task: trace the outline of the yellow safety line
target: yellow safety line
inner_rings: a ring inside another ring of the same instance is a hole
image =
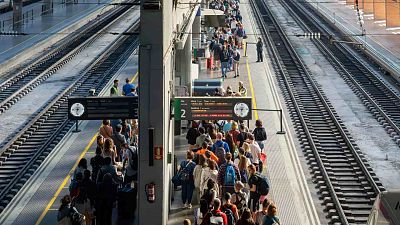
[[[134,76],[130,81],[130,83],[133,83],[136,79],[138,75],[138,71],[137,71]]]
[[[257,109],[256,99],[255,98],[255,94],[253,86],[252,78],[251,76],[250,69],[248,61],[248,58],[246,58],[246,65],[248,77],[249,81],[250,89],[252,97],[253,109]],[[254,110],[255,119],[258,120],[259,118],[258,111]]]
[[[81,154],[78,159],[75,163],[73,167],[63,181],[48,204],[45,209],[40,216],[36,222],[35,225],[39,225],[43,220],[46,215],[51,208],[55,201],[70,179],[71,178],[71,174],[73,173],[79,162],[85,155],[93,144],[96,139],[98,132],[92,137],[92,138],[89,143]],[[136,72],[136,73],[132,79],[131,82],[132,82],[137,78],[138,72]]]
[[[72,173],[73,173],[79,162],[84,156],[89,149],[92,145],[96,139],[96,138],[98,134],[97,132],[92,138],[89,143],[81,154],[78,159],[75,163],[73,167],[69,172],[67,176],[63,181],[54,195],[39,218],[36,222],[35,225],[39,225],[42,221],[49,210],[54,203],[57,198],[64,187],[70,179]]]

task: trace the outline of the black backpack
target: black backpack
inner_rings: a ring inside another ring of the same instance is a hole
[[[266,133],[264,128],[260,127],[259,128],[255,128],[254,132],[254,136],[256,141],[260,141],[267,140],[267,138]]]
[[[245,197],[242,193],[238,192],[234,193],[236,194],[236,201],[232,204],[235,204],[237,208],[239,211],[246,207],[247,206]]]
[[[267,177],[260,174],[257,174],[258,180],[257,189],[259,194],[262,195],[268,195],[269,191],[270,185],[269,179]]]
[[[84,215],[79,213],[74,207],[71,207],[70,209],[69,216],[71,219],[72,225],[86,225],[86,223]]]
[[[232,210],[231,211],[232,206],[230,204],[229,208],[225,207],[224,208],[223,206],[221,211],[226,214],[228,223],[228,225],[234,225],[235,220]]]

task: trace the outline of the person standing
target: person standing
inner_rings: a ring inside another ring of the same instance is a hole
[[[132,89],[135,90],[135,85],[131,83],[130,82],[129,78],[126,78],[126,83],[123,87],[122,90],[122,92],[123,90],[122,95],[127,96],[128,96],[129,93],[131,93]]]
[[[249,145],[250,152],[252,156],[252,162],[257,168],[258,166],[258,170],[261,174],[263,168],[261,167],[263,167],[261,159],[261,149],[257,143],[254,139],[254,135],[253,134],[249,134],[248,137],[249,142],[248,147]]]
[[[101,182],[100,181],[97,187],[96,203],[97,205],[96,211],[98,211],[96,214],[96,222],[101,225],[107,225],[112,224],[112,216],[113,206],[116,200],[117,196],[117,186],[113,181],[112,175],[108,173],[106,173],[103,178]]]
[[[119,82],[116,78],[116,80],[114,80],[114,83],[110,90],[110,96],[112,97],[119,96],[119,90],[118,88]]]
[[[263,45],[261,37],[260,38],[259,36],[258,41],[256,45],[257,49],[257,62],[263,62],[263,53],[262,55],[263,49]]]
[[[222,50],[220,56],[221,66],[222,78],[227,78],[227,71],[229,66],[230,54],[229,50],[225,44],[222,48]]]
[[[213,204],[213,210],[205,216],[201,224],[202,225],[217,224],[228,225],[228,222],[226,214],[222,212],[220,208],[221,204],[221,201],[217,198],[215,198]]]
[[[257,187],[257,185],[259,182],[260,177],[258,175],[257,177],[256,168],[254,165],[249,165],[248,168],[249,175],[248,184],[250,188],[250,196],[248,204],[250,209],[253,213],[257,212],[259,209],[259,201],[261,196],[258,192]]]
[[[281,224],[279,218],[277,216],[277,212],[276,205],[273,203],[271,203],[268,208],[267,213],[267,215],[263,217],[263,225],[279,225]]]
[[[261,150],[265,149],[264,148],[264,141],[268,140],[267,139],[267,135],[264,127],[263,126],[262,121],[258,119],[257,121],[256,119],[256,123],[255,125],[256,127],[253,132],[255,140],[258,144]]]
[[[185,175],[186,179],[182,181],[182,198],[183,208],[187,208],[191,209],[192,207],[191,203],[194,189],[195,188],[194,183],[194,176],[193,174],[196,164],[192,161],[194,157],[194,153],[193,152],[189,150],[186,154],[186,160],[181,162],[179,169],[181,173]]]
[[[268,199],[264,199],[263,203],[262,204],[262,210],[259,211],[255,213],[254,218],[254,222],[255,220],[256,225],[263,225],[263,220],[264,216],[268,215],[267,214],[268,208],[271,203],[270,203]]]
[[[232,154],[228,152],[225,156],[226,161],[225,163],[221,165],[217,178],[219,186],[222,187],[222,196],[227,192],[231,193],[231,194],[235,192],[234,187],[236,181],[240,181],[240,175],[238,167],[233,163],[232,158]]]
[[[236,47],[234,47],[233,56],[233,65],[234,75],[235,73],[234,78],[239,77],[239,67],[240,57],[240,53]]]
[[[127,143],[127,142],[124,135],[120,133],[122,132],[122,127],[121,125],[117,125],[116,130],[117,131],[113,133],[112,138],[113,141],[117,151],[117,161],[120,162],[122,161],[122,146]]]

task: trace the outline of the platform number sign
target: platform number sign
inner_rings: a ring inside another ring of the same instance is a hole
[[[173,102],[174,110],[174,116],[175,120],[251,120],[252,116],[252,102],[250,97],[176,97]]]

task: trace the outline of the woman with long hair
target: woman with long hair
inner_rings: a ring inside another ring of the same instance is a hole
[[[114,165],[116,165],[117,164],[115,159],[116,157],[116,151],[113,140],[109,138],[105,139],[105,140],[103,152],[103,157],[110,157],[113,164]]]

